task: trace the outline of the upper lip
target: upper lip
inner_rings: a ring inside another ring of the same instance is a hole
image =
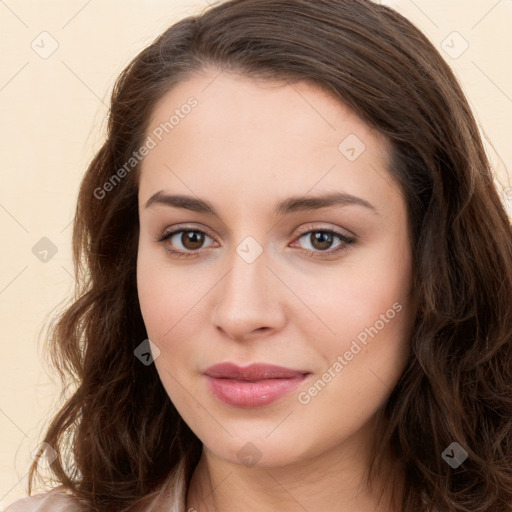
[[[297,370],[271,364],[259,363],[255,363],[245,367],[242,367],[230,362],[224,362],[212,366],[206,369],[203,373],[211,377],[250,381],[254,381],[267,379],[290,378],[304,375],[310,372]]]

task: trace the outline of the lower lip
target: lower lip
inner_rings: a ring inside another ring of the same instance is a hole
[[[262,406],[269,404],[288,394],[301,384],[305,379],[307,375],[297,375],[299,376],[288,378],[269,379],[257,381],[242,381],[231,379],[225,379],[206,376],[208,383],[210,389],[215,396],[223,402],[236,407],[251,408]]]

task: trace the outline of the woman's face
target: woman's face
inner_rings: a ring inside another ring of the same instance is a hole
[[[156,368],[168,395],[183,418],[209,451],[225,461],[247,465],[284,465],[328,453],[332,456],[349,448],[359,457],[371,438],[371,421],[385,402],[402,373],[408,355],[410,328],[413,320],[411,248],[408,236],[406,204],[399,188],[387,170],[390,149],[386,141],[333,96],[308,83],[265,82],[214,70],[197,75],[169,91],[153,112],[140,179],[139,202],[140,227],[137,280],[142,315],[154,350]],[[267,368],[243,371],[254,363],[284,367],[290,371],[273,373]],[[215,373],[211,366],[229,362],[243,369],[221,368]],[[157,241],[174,231],[164,242]]]

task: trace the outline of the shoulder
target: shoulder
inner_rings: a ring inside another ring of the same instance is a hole
[[[33,496],[20,499],[8,506],[5,512],[80,512],[80,507],[79,502],[74,497],[67,493],[63,487],[59,487],[45,493],[38,494]]]
[[[140,504],[138,510],[142,512],[156,512],[162,510],[166,510],[169,512],[180,512],[186,509],[187,481],[187,477],[185,469],[184,461],[180,460],[171,471],[167,480],[164,484],[161,489],[146,497]],[[82,512],[88,509],[62,485],[44,493],[39,494],[29,497],[23,498],[9,505],[4,511],[0,509],[0,512]]]

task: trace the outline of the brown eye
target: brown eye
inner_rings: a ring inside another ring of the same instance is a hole
[[[210,236],[200,230],[193,230],[179,229],[162,235],[157,241],[164,244],[167,251],[177,256],[197,256],[202,248],[207,238],[212,240]]]
[[[319,231],[310,233],[310,241],[312,245],[315,249],[323,251],[329,249],[333,242],[334,237],[331,233]]]
[[[183,231],[181,237],[179,237],[181,242],[185,249],[190,250],[195,250],[200,249],[203,243],[205,238],[205,234],[199,231]]]
[[[318,229],[316,230],[311,230],[302,234],[299,238],[299,240],[304,239],[308,242],[311,248],[305,247],[306,251],[312,254],[316,254],[322,257],[323,253],[327,255],[349,248],[350,244],[354,243],[355,239],[338,232],[328,229]],[[338,239],[337,243],[334,241]],[[332,248],[335,243],[337,244]]]

